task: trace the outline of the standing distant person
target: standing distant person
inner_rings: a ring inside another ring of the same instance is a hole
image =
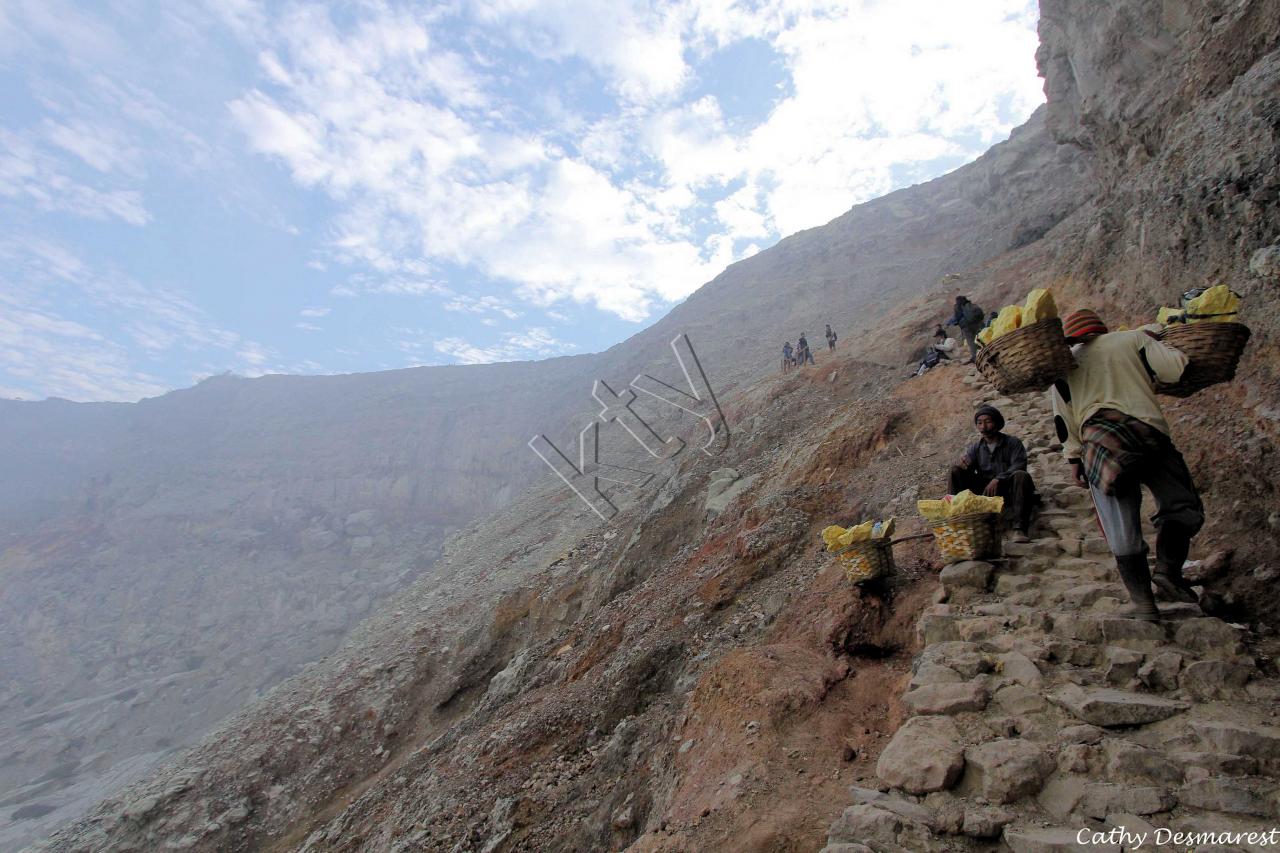
[[[806,363],[817,365],[813,357],[805,335],[802,332],[797,343],[797,361],[802,368]]]
[[[829,349],[829,351],[833,351],[837,340],[837,336],[828,323],[825,329],[825,334]]]
[[[793,364],[793,349],[791,343],[788,341],[784,343],[783,350],[782,370],[785,374]]]
[[[970,352],[969,364],[976,360],[977,348],[975,337],[985,324],[985,314],[982,308],[963,295],[956,296],[953,316],[945,325],[958,326]]]

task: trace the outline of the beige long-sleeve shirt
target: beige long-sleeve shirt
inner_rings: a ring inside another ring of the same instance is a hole
[[[1142,330],[1109,333],[1074,347],[1072,351],[1078,366],[1067,375],[1068,400],[1054,387],[1050,389],[1057,433],[1064,446],[1064,454],[1069,460],[1081,458],[1080,430],[1084,422],[1100,409],[1114,409],[1136,418],[1168,435],[1171,431],[1155,395],[1155,381],[1171,383],[1180,379],[1188,359],[1182,352],[1152,337]]]

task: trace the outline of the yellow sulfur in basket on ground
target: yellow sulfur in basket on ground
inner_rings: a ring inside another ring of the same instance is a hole
[[[996,531],[996,521],[1003,508],[1004,498],[976,495],[967,489],[956,495],[939,501],[919,501],[917,505],[920,512],[928,520],[940,552],[945,560],[950,563],[966,560],[978,559],[998,553],[999,543]]]
[[[1004,501],[1003,497],[990,497],[975,494],[968,490],[964,490],[953,497],[950,502],[948,517],[952,517],[974,513],[1002,513]]]
[[[882,522],[868,521],[847,529],[834,524],[824,529],[821,534],[828,551],[835,552],[849,581],[858,584],[892,573],[894,567],[891,546],[891,538],[895,525],[895,518],[890,518]]]

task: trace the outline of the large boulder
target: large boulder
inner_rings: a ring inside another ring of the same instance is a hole
[[[902,701],[913,713],[922,715],[939,714],[949,715],[964,712],[976,712],[984,709],[988,701],[988,693],[983,685],[973,682],[939,683],[921,686],[905,694]]]
[[[949,789],[958,781],[964,768],[965,756],[956,724],[948,717],[932,716],[920,716],[908,720],[897,732],[882,752],[877,764],[876,772],[880,779],[892,786],[914,794],[920,794]]]
[[[1186,619],[1178,625],[1175,635],[1175,641],[1177,645],[1206,657],[1225,658],[1234,657],[1243,654],[1243,632],[1219,619],[1211,617]]]
[[[930,828],[917,820],[886,808],[879,804],[864,803],[847,807],[829,829],[828,844],[865,844],[878,853],[895,853],[911,851],[929,851],[942,848],[934,840]]]
[[[1049,696],[1052,701],[1085,722],[1104,727],[1129,726],[1143,725],[1168,718],[1187,709],[1187,703],[1154,696],[1113,689],[1085,689],[1075,685],[1066,685]]]
[[[1035,795],[1055,768],[1055,763],[1043,747],[1029,741],[1018,739],[1000,739],[969,748],[965,752],[968,774],[972,774],[972,779],[966,779],[966,786],[980,791],[988,801],[998,804],[1010,803],[1023,797]]]
[[[1193,721],[1190,726],[1212,751],[1233,755],[1250,756],[1259,759],[1280,759],[1280,728],[1263,726],[1253,726],[1227,722]]]

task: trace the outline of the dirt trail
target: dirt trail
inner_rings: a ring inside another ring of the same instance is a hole
[[[1005,545],[1005,559],[950,565],[941,575],[946,600],[927,609],[916,626],[923,645],[901,704],[908,719],[881,753],[874,786],[851,788],[854,801],[831,826],[825,853],[967,850],[1009,849],[1018,852],[1153,849],[1167,833],[1268,832],[1280,817],[1280,683],[1243,628],[1203,614],[1195,604],[1161,604],[1162,624],[1142,623],[1120,615],[1127,598],[1097,527],[1087,492],[1068,482],[1066,466],[1045,440],[1033,439],[1029,446],[1032,473],[1046,501],[1031,542]],[[1042,400],[997,400],[1013,434],[1025,434],[1049,416]],[[1172,849],[1263,850],[1259,837],[1169,840]],[[975,376],[964,381],[980,393],[987,389]]]

